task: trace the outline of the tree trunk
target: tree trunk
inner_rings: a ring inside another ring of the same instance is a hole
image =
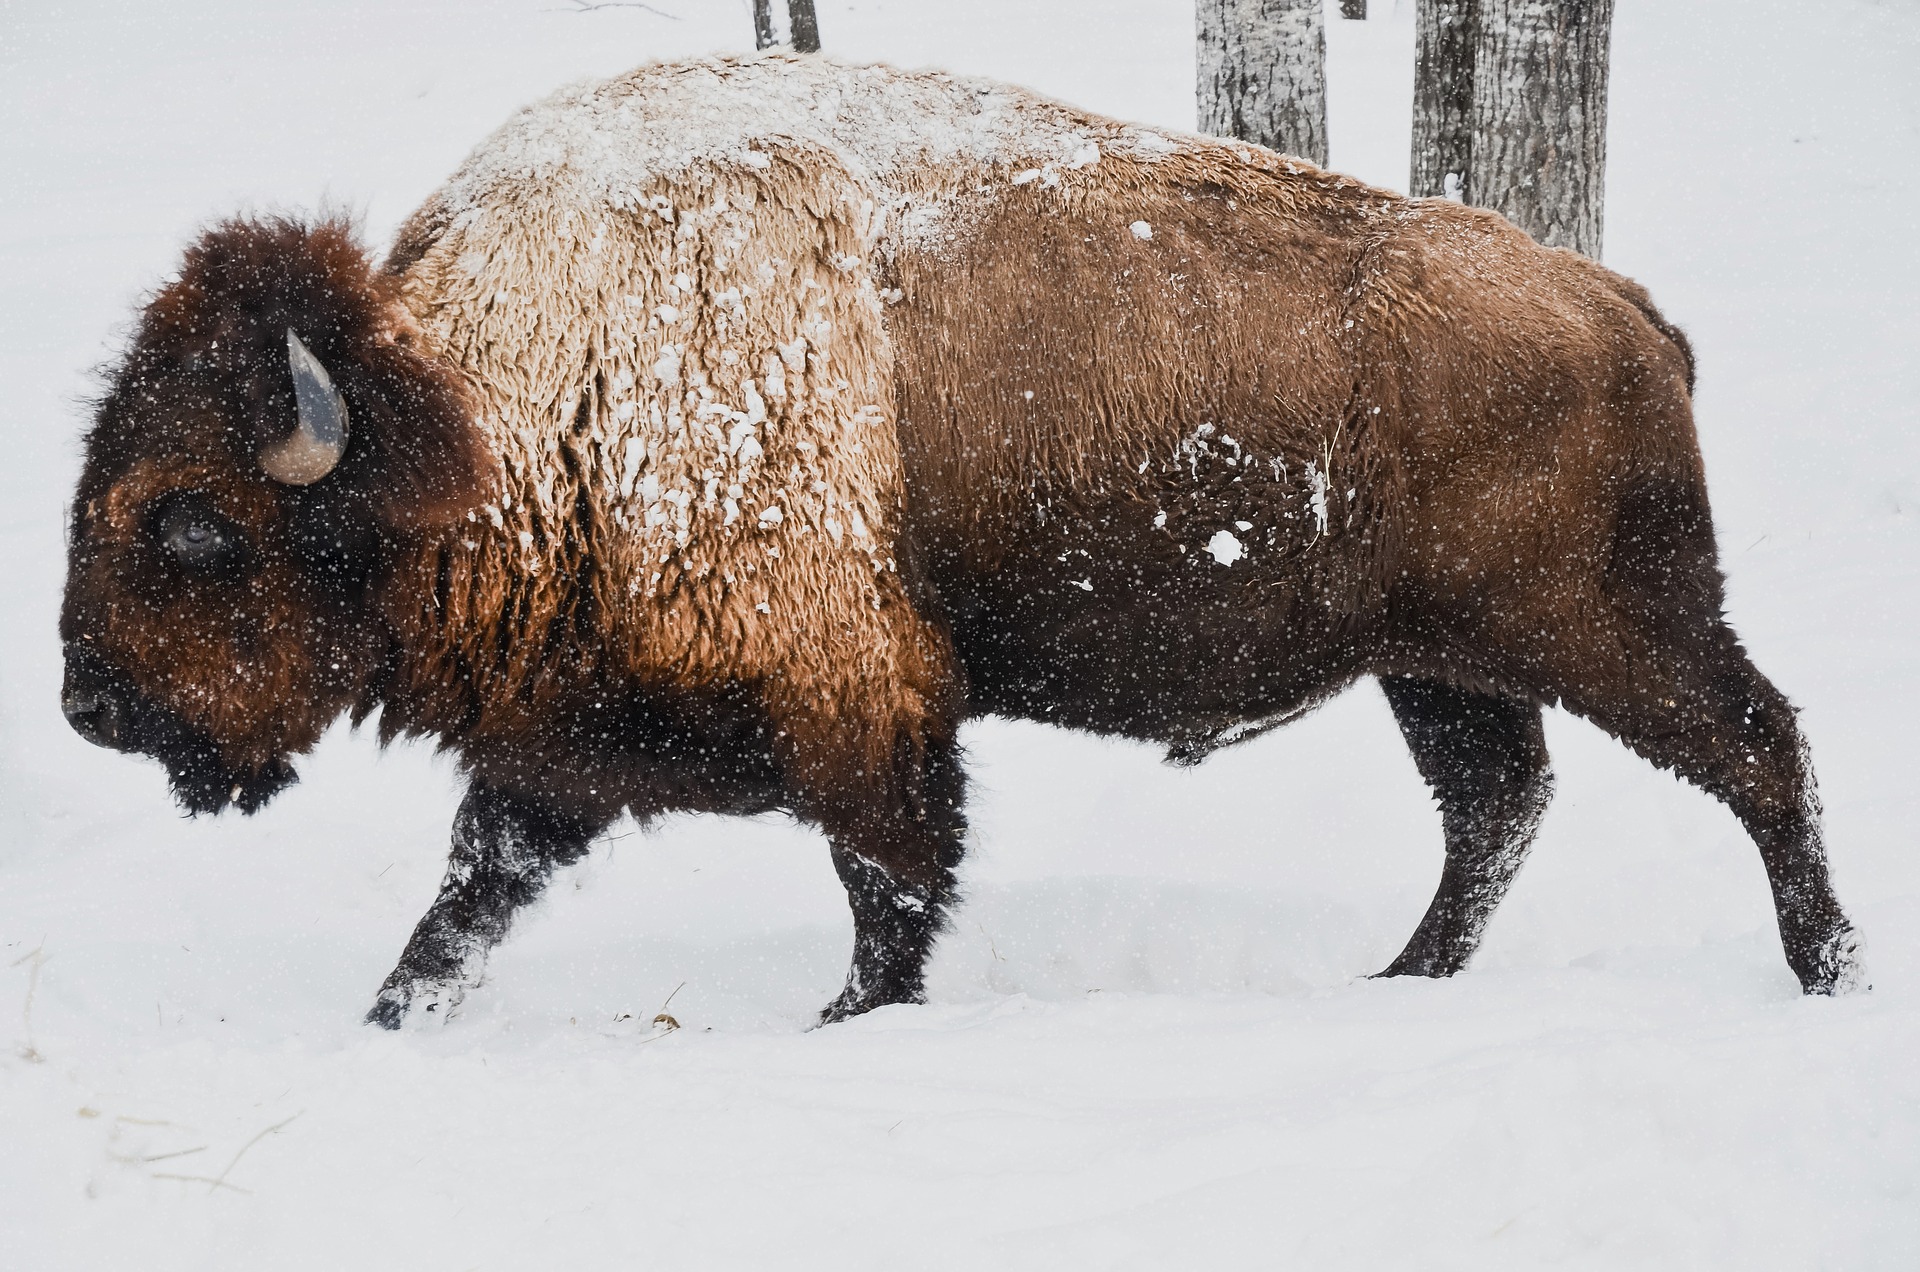
[[[763,50],[770,47],[776,43],[772,14],[772,0],[753,0],[752,9],[756,48]]]
[[[1602,244],[1607,92],[1612,0],[1478,0],[1480,33],[1473,65],[1473,140],[1466,197],[1476,205],[1498,210],[1545,245],[1571,248],[1598,260]]]
[[[1478,29],[1476,0],[1419,0],[1416,18],[1416,72],[1409,193],[1417,197],[1446,197],[1473,203],[1467,182],[1471,170],[1474,55]]]
[[[1199,130],[1209,134],[1231,136],[1309,159],[1320,167],[1327,163],[1327,142],[1323,0],[1197,0],[1197,65]]]
[[[1367,0],[1340,0],[1340,13],[1343,18],[1351,20],[1364,20],[1367,16]]]
[[[820,51],[821,45],[814,0],[788,0],[788,6],[792,47],[799,53],[814,53]]]
[[[1445,196],[1498,211],[1544,244],[1571,248],[1598,259],[1602,244],[1609,41],[1613,0],[1420,0],[1417,18],[1416,81],[1410,192],[1419,197]]]

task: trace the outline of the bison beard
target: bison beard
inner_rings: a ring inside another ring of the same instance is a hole
[[[1638,285],[1457,204],[1403,199],[1241,144],[1159,136],[993,85],[775,56],[658,67],[563,93],[505,127],[413,218],[378,271],[342,225],[236,221],[209,233],[151,305],[97,415],[75,508],[64,614],[68,718],[89,740],[162,758],[188,810],[256,809],[294,777],[289,762],[340,712],[448,746],[469,776],[443,884],[367,1017],[384,1028],[452,1013],[521,909],[622,814],[789,812],[824,831],[855,922],[851,970],[824,1021],[922,997],[922,966],[956,896],[965,834],[961,722],[989,712],[1150,741],[1184,764],[1299,715],[1363,677],[1378,677],[1441,814],[1446,860],[1431,907],[1386,975],[1448,976],[1464,968],[1524,858],[1552,790],[1540,711],[1561,703],[1728,804],[1760,846],[1788,962],[1810,994],[1858,986],[1857,940],[1829,885],[1812,774],[1793,709],[1753,666],[1728,626],[1690,406],[1690,351]]]
[[[215,814],[231,806],[251,815],[298,778],[287,758],[276,756],[256,768],[234,768],[224,761],[215,740],[175,712],[140,695],[123,677],[84,646],[68,650],[61,706],[70,724],[89,742],[112,749],[148,755],[160,761],[167,770],[171,792],[181,807],[190,814]]]

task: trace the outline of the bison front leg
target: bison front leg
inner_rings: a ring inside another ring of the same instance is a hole
[[[1429,784],[1442,810],[1446,857],[1438,890],[1408,945],[1380,975],[1451,976],[1462,969],[1478,947],[1492,913],[1506,893],[1530,847],[1553,790],[1539,707],[1529,702],[1472,692],[1435,681],[1383,676],[1381,683],[1421,774]]]
[[[889,773],[862,773],[839,789],[815,790],[807,811],[829,837],[834,865],[848,897],[854,923],[853,955],[844,989],[821,1014],[821,1024],[837,1022],[887,1004],[923,1002],[923,967],[956,895],[955,873],[964,853],[964,776],[958,744],[948,739],[912,745],[902,739]]]
[[[467,990],[480,982],[489,952],[507,935],[514,913],[540,895],[553,871],[582,857],[601,827],[562,813],[543,802],[475,782],[455,817],[449,863],[438,897],[420,921],[366,1018],[368,1023],[395,1030],[411,1015],[444,1017],[459,1005]]]

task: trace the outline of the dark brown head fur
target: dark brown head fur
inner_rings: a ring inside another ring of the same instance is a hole
[[[421,347],[414,326],[345,224],[269,219],[225,222],[187,251],[180,275],[150,300],[96,410],[74,507],[61,633],[69,654],[65,706],[76,727],[95,742],[154,755],[167,764],[179,800],[191,811],[215,811],[233,802],[250,811],[293,779],[287,758],[311,746],[328,723],[361,696],[384,652],[366,600],[400,552],[469,511],[493,483],[494,460],[469,420],[468,393],[459,376]],[[346,452],[335,471],[307,488],[277,484],[261,467],[257,453],[293,428],[296,408],[285,346],[289,327],[320,358],[347,403],[351,429]]]

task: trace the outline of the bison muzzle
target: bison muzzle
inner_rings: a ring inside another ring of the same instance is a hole
[[[188,810],[257,809],[294,778],[291,763],[342,713],[449,747],[469,780],[445,880],[368,1017],[382,1026],[452,1009],[524,904],[622,814],[789,812],[824,831],[855,918],[852,969],[826,1020],[921,997],[923,961],[953,902],[964,841],[961,722],[988,713],[1151,741],[1186,763],[1300,714],[1360,678],[1377,676],[1443,815],[1446,855],[1438,894],[1389,974],[1450,975],[1464,966],[1524,857],[1551,792],[1541,708],[1558,702],[1730,805],[1761,849],[1788,961],[1810,994],[1857,984],[1856,938],[1829,885],[1813,780],[1793,708],[1751,664],[1728,625],[1691,406],[1687,343],[1633,282],[1456,203],[1402,198],[1253,146],[1125,126],[992,83],[771,55],[664,65],[565,91],[508,122],[407,224],[381,264],[338,222],[234,220],[208,232],[147,306],[98,406],[71,517],[64,710],[88,740],[160,758]]]

